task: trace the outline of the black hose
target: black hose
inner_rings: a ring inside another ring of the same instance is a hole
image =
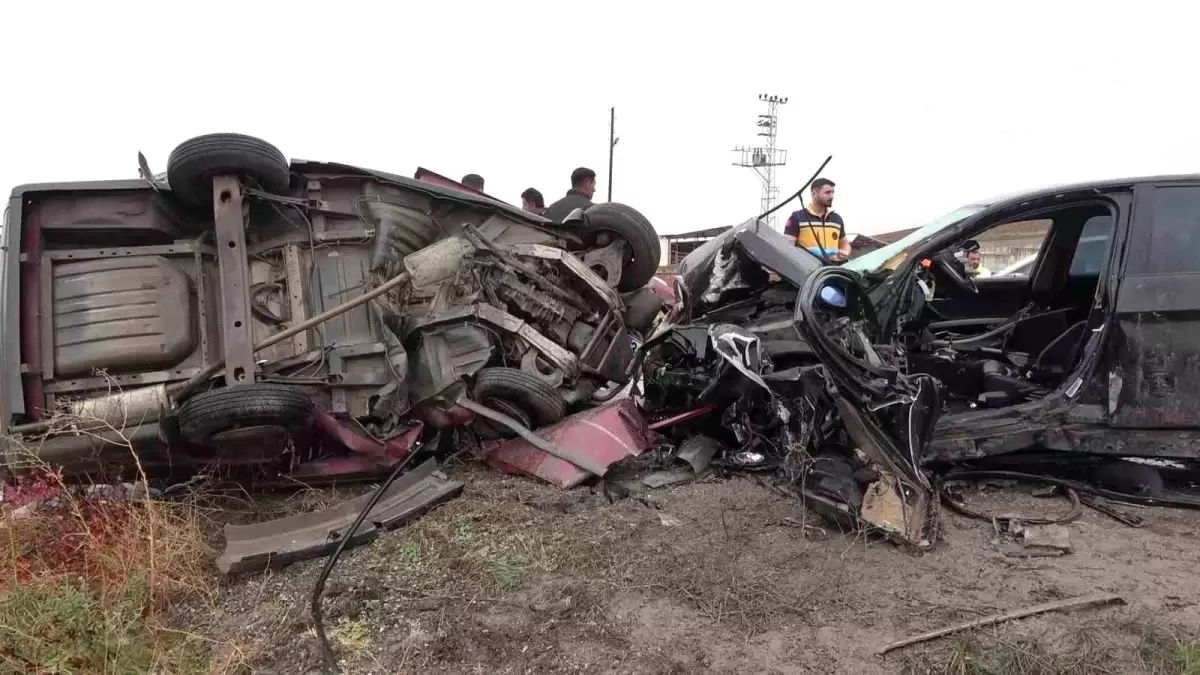
[[[940,487],[943,502],[953,510],[965,516],[976,519],[986,521],[1014,519],[1024,524],[1035,525],[1048,525],[1072,522],[1082,514],[1082,504],[1076,491],[1068,487],[1064,488],[1066,497],[1070,503],[1070,508],[1064,515],[1049,517],[1030,516],[1032,517],[1006,515],[1002,516],[975,511],[959,500],[949,489],[945,479]]]
[[[413,458],[430,443],[423,443],[411,449],[407,457],[399,463],[372,496],[349,528],[341,534],[337,547],[327,560],[316,581],[311,597],[311,614],[320,649],[327,673],[335,674],[340,672],[337,665],[336,659],[324,628],[320,602],[327,578],[351,539],[371,511],[379,501],[382,496]],[[440,430],[432,439],[432,447],[437,447],[440,436]]]
[[[811,183],[818,178],[826,166],[832,159],[832,155],[829,155],[803,186],[792,195],[775,206],[757,217],[756,221],[761,221],[774,213],[791,201],[801,196],[804,190],[808,188]]]

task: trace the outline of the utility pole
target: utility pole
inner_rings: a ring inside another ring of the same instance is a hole
[[[775,185],[775,167],[786,165],[787,151],[776,148],[777,118],[778,105],[787,104],[787,98],[774,95],[761,94],[758,99],[767,105],[767,112],[758,116],[757,126],[759,130],[757,135],[765,139],[763,146],[747,147],[739,146],[733,150],[740,153],[740,160],[733,165],[753,169],[762,182],[762,190],[759,213],[764,213],[771,210],[778,195],[778,189]],[[772,214],[766,220],[766,224],[770,227],[774,228],[775,218]]]
[[[609,152],[608,177],[607,194],[607,201],[612,202],[613,161],[615,146],[619,140],[615,135],[615,107],[610,107],[610,129]]]

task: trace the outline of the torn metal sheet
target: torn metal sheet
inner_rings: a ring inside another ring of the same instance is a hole
[[[316,427],[326,436],[333,439],[357,455],[369,458],[381,465],[393,465],[397,461],[403,460],[420,437],[422,428],[419,423],[381,442],[374,439],[357,433],[327,412],[318,407],[313,409]]]
[[[368,494],[328,509],[249,525],[225,525],[226,548],[217,561],[218,569],[226,575],[279,567],[298,561],[331,554],[341,538],[372,497]],[[347,545],[355,546],[370,542],[381,532],[393,529],[419,516],[429,509],[458,495],[464,486],[464,482],[449,480],[437,470],[437,460],[431,459],[393,482]]]
[[[653,489],[684,483],[692,480],[697,476],[690,467],[679,467],[673,469],[658,471],[649,474],[643,478],[643,484]]]
[[[867,486],[860,515],[862,520],[892,537],[919,548],[929,547],[935,538],[930,529],[931,514],[930,503],[931,493],[923,490],[905,489],[902,483],[890,475],[882,474],[877,482]]]
[[[688,463],[696,474],[703,473],[708,467],[711,461],[721,448],[719,441],[710,437],[701,435],[696,435],[688,438],[680,445],[677,455],[678,459]]]
[[[639,455],[651,446],[653,438],[644,420],[631,399],[623,398],[600,407],[575,414],[548,428],[539,429],[538,433],[559,447],[606,467],[624,458]],[[593,474],[568,461],[561,459],[535,447],[523,438],[483,443],[482,448],[490,465],[508,473],[532,475],[565,489],[578,485]]]

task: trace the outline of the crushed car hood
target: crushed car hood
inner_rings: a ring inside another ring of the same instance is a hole
[[[854,272],[824,263],[794,246],[788,237],[751,221],[735,227],[690,253],[680,264],[677,285],[680,307],[644,346],[642,407],[649,415],[668,415],[702,406],[714,406],[721,414],[707,416],[678,433],[685,435],[702,433],[722,435],[727,457],[763,457],[766,463],[776,462],[804,497],[822,501],[857,522],[908,544],[923,547],[936,540],[937,517],[935,492],[919,461],[929,442],[940,410],[940,384],[928,375],[907,376],[896,364],[897,354],[887,346],[875,344],[880,326],[861,278]],[[836,474],[813,469],[825,462],[869,475],[864,490],[829,488],[854,482],[836,480]]]
[[[677,277],[677,300],[682,303],[683,316],[693,317],[735,301],[766,285],[772,272],[799,288],[810,274],[824,265],[816,257],[796,247],[791,239],[752,219],[730,229],[694,250],[679,263]]]

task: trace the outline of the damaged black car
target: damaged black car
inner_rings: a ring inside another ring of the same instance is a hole
[[[1148,486],[1122,480],[1140,474],[1127,459],[1153,458],[1190,484],[1197,452],[1197,341],[1191,333],[1191,279],[1199,277],[1200,176],[1107,181],[1039,190],[963,206],[889,245],[840,266],[829,266],[754,220],[733,228],[695,251],[680,264],[675,311],[647,342],[641,363],[644,384],[639,402],[649,416],[685,419],[667,432],[677,442],[696,433],[718,437],[726,451],[721,461],[734,468],[775,467],[824,514],[881,530],[921,547],[937,539],[937,477],[952,468],[1004,465],[1083,478],[1103,477],[1120,493],[1144,492]],[[1041,241],[1028,274],[973,278],[955,255],[969,239],[1002,239],[1006,229],[1035,234]]]

